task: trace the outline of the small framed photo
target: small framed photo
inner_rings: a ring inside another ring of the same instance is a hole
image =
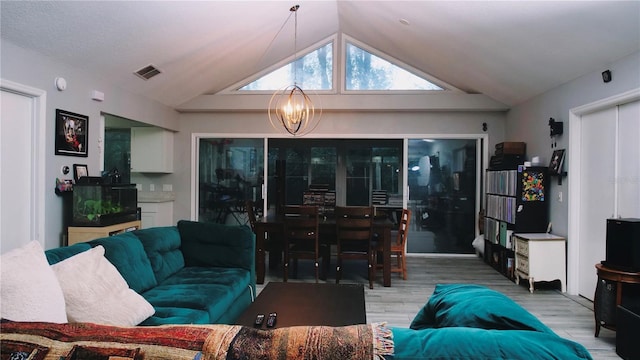
[[[56,109],[55,144],[55,155],[63,155],[84,157],[88,157],[88,116],[86,116],[58,109]]]
[[[549,171],[551,175],[562,175],[562,172],[565,154],[565,149],[557,149],[559,150],[554,150],[551,159],[549,166]]]
[[[75,164],[73,165],[74,177],[74,181],[77,182],[81,177],[85,177],[88,176],[88,169],[87,165],[79,164]]]

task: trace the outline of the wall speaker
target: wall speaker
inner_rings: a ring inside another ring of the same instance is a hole
[[[602,72],[602,78],[605,83],[607,83],[611,81],[612,79],[612,74],[610,70],[605,70],[607,71]]]

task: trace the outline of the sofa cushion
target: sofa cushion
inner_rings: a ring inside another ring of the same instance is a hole
[[[239,226],[181,220],[177,225],[182,241],[182,250],[185,260],[185,266],[213,266],[235,268],[241,267],[249,271],[254,264],[255,253],[255,236],[249,227],[238,225]]]
[[[167,227],[156,227],[134,231],[134,233],[140,240],[150,261],[153,272],[158,283],[162,282],[167,278],[177,272],[185,266],[183,254],[180,249],[181,245],[181,239],[177,227],[173,226]]]
[[[153,326],[173,324],[210,324],[210,318],[209,313],[205,310],[175,307],[155,307],[156,313],[144,321],[139,325],[146,326]]]
[[[233,304],[240,295],[244,293],[249,286],[250,272],[245,270],[237,268],[193,267],[186,267],[167,279],[154,288],[147,291],[142,294],[155,308],[179,308],[206,311],[209,315],[209,323],[216,323]]]
[[[130,288],[139,293],[158,285],[148,257],[140,240],[134,234],[127,232],[115,236],[101,238],[90,241],[91,246],[102,245],[105,250],[105,256],[117,269],[126,281]]]
[[[415,329],[453,327],[471,327],[487,329],[508,330],[531,330],[554,334],[552,330],[545,325],[525,309],[506,296],[498,292],[480,285],[462,284],[438,284],[429,300],[412,321],[410,328]]]
[[[450,328],[428,329],[417,330],[402,328],[392,328],[395,352],[393,358],[395,360],[445,360],[452,359],[497,360],[501,359],[508,360],[528,360],[532,359],[543,360],[552,360],[593,359],[588,351],[580,344],[548,333],[525,330],[492,330],[464,327],[448,327]]]
[[[63,293],[55,274],[46,259],[40,243],[34,240],[21,247],[8,251],[0,257],[0,314],[2,318],[17,321],[38,321],[60,323],[67,323],[67,318]]]
[[[52,265],[61,261],[77,254],[85,251],[91,249],[91,245],[84,243],[77,243],[69,246],[65,246],[57,248],[47,250],[45,253],[48,263]]]
[[[67,316],[70,322],[90,322],[109,325],[128,326],[137,325],[154,313],[153,307],[142,297],[131,289],[118,271],[104,256],[105,250],[101,245],[71,257],[51,266],[57,277],[64,294]]]

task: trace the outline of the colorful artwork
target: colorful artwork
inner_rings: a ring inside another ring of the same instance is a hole
[[[526,169],[522,171],[522,201],[545,201],[544,177],[544,172],[526,170]]]
[[[56,127],[55,150],[55,155],[63,155],[87,157],[88,133],[88,117],[86,116],[58,109],[56,111]]]

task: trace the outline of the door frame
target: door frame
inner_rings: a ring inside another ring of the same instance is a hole
[[[29,146],[33,149],[34,155],[31,162],[28,166],[32,181],[31,186],[33,195],[30,206],[31,227],[29,240],[37,240],[45,249],[45,194],[46,178],[45,174],[46,144],[46,91],[28,86],[4,79],[0,79],[0,91],[7,92],[30,98],[32,103],[32,131],[28,139],[30,142]],[[0,188],[4,185],[0,183]]]
[[[580,149],[582,144],[581,132],[582,126],[582,116],[598,111],[631,102],[640,101],[640,87],[626,92],[570,109],[569,116],[569,126],[570,130],[569,135],[568,158],[571,159],[568,168],[568,191],[569,195],[568,204],[568,234],[567,251],[568,255],[567,260],[567,292],[572,295],[579,295],[579,289],[578,287],[580,275],[579,267],[580,261],[579,257],[580,241],[581,237],[580,230],[580,214],[579,210],[581,205],[580,190],[581,183],[579,175],[581,170],[581,153]]]

